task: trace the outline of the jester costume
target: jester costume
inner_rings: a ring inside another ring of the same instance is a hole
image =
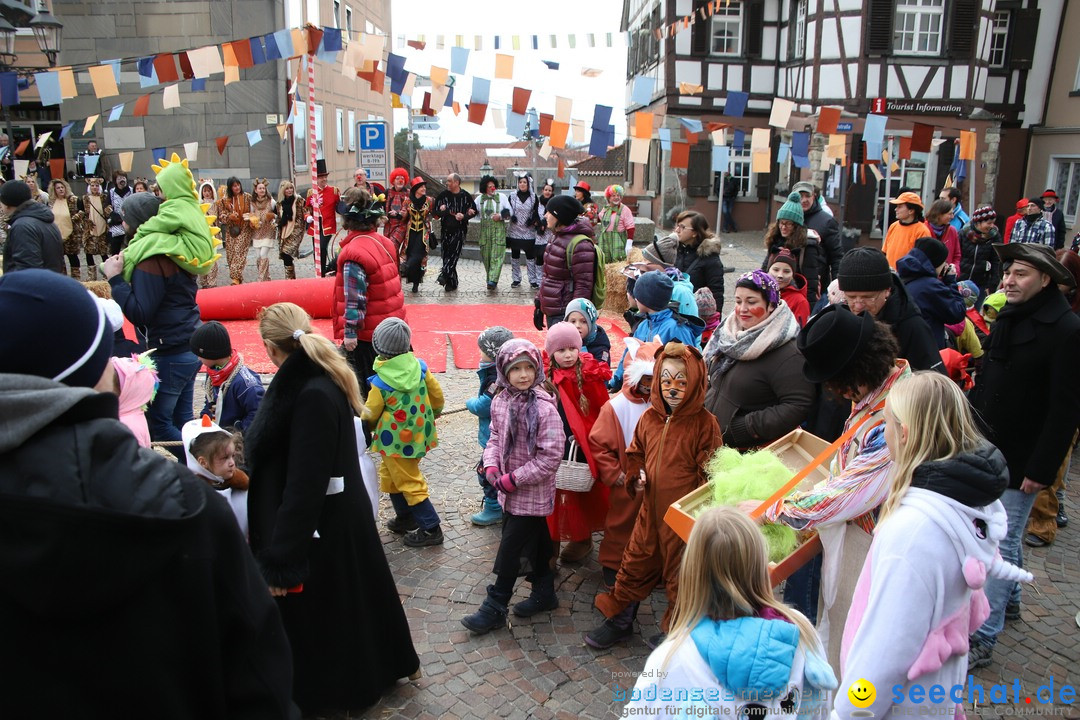
[[[426,270],[428,249],[428,244],[431,237],[431,219],[434,207],[434,201],[425,195],[418,195],[420,187],[426,187],[426,183],[420,176],[412,179],[410,191],[410,202],[408,206],[408,235],[404,267],[405,279],[412,284],[412,290],[415,294]]]
[[[506,223],[510,216],[510,209],[505,198],[497,192],[494,179],[486,175],[480,182],[481,188],[489,191],[477,197],[475,204],[479,219],[479,243],[482,261],[486,269],[488,288],[493,289],[499,281],[506,254]]]
[[[410,179],[407,171],[402,168],[395,168],[389,175],[389,188],[386,193],[386,221],[382,232],[395,246],[400,270],[403,275],[408,234],[409,216],[408,206],[410,201],[408,189]],[[394,188],[397,178],[404,179],[404,186],[399,190]]]
[[[622,186],[611,185],[604,191],[609,203],[599,214],[596,239],[598,246],[602,249],[606,262],[617,262],[626,260],[628,240],[632,241],[634,234],[635,222],[632,212],[621,201],[623,190]],[[612,200],[613,195],[618,195],[620,199],[617,203]]]

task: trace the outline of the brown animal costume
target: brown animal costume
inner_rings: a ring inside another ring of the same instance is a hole
[[[104,260],[109,251],[108,236],[108,219],[113,211],[103,187],[103,179],[96,177],[87,178],[88,188],[88,194],[82,197],[82,203],[85,214],[83,225],[83,242],[87,264],[87,279],[92,281],[97,280],[97,267],[92,256],[99,255]]]
[[[304,201],[295,191],[295,186],[290,181],[284,180],[279,185],[278,207],[279,257],[283,261],[286,279],[296,279],[296,272],[294,262],[299,253],[300,245],[305,233],[304,212]],[[292,189],[293,193],[290,197],[285,195],[286,188]]]
[[[80,210],[78,198],[73,194],[67,182],[61,178],[56,178],[49,183],[49,205],[54,214],[56,227],[60,230],[63,243],[63,250],[69,261],[71,277],[77,280],[82,280],[79,254],[83,251],[84,243],[84,227],[85,213]],[[67,191],[63,198],[58,198],[56,191],[60,185]]]
[[[242,190],[236,195],[232,195],[232,185],[240,181],[235,178],[231,178],[226,182],[225,191],[218,203],[218,223],[221,227],[227,262],[231,281],[234,285],[242,283],[251,241],[252,228],[248,218],[252,210],[251,196]]]
[[[219,195],[214,191],[213,181],[203,178],[198,181],[198,192],[200,204],[205,206],[204,212],[215,224],[219,206]],[[204,275],[198,277],[199,288],[205,288],[217,286],[218,266],[216,260],[210,271]],[[203,197],[207,188],[212,198]],[[136,180],[136,186],[142,178]]]
[[[700,350],[672,340],[656,356],[649,408],[638,421],[632,442],[627,451],[627,491],[634,495],[637,490],[639,472],[644,470],[643,501],[612,592],[597,595],[595,605],[607,618],[613,618],[635,603],[647,598],[659,581],[664,581],[668,604],[660,626],[666,633],[678,593],[678,575],[685,543],[663,520],[668,506],[708,481],[704,464],[723,443],[717,420],[704,407],[707,372]]]

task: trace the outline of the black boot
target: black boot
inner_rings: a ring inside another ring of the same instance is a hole
[[[478,611],[461,619],[461,624],[476,634],[485,634],[496,628],[505,627],[507,620],[507,606],[508,596],[501,596],[496,590],[494,585],[488,585],[488,594]]]
[[[620,613],[606,621],[601,625],[585,635],[584,640],[587,645],[596,649],[607,649],[619,642],[627,640],[632,634],[633,620],[636,614],[638,603],[632,603]]]
[[[532,589],[529,597],[513,606],[513,612],[515,616],[527,618],[540,612],[553,610],[560,605],[554,588],[554,574],[548,574],[532,581]]]

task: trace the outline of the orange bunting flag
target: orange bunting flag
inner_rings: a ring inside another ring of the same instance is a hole
[[[558,148],[565,148],[569,129],[569,123],[554,120],[551,124],[550,131],[550,142],[553,147]]]
[[[677,169],[688,169],[690,145],[689,143],[671,142],[671,167]]]
[[[479,125],[483,125],[487,109],[487,103],[469,103],[468,108],[468,122]]]
[[[960,131],[959,160],[974,160],[976,148],[976,133],[969,131]]]
[[[216,138],[216,143],[219,154],[221,156],[224,152],[228,142],[228,136],[223,136]]]
[[[826,106],[819,109],[819,117],[817,127],[817,132],[823,134],[835,134],[837,131],[837,127],[841,116],[841,112],[840,108]]]
[[[150,97],[149,93],[141,96],[136,100],[133,114],[135,117],[139,117],[148,115]]]
[[[643,111],[635,113],[635,120],[633,137],[641,139],[647,139],[651,137],[653,128],[653,113]]]

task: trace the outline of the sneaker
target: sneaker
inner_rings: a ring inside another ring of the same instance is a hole
[[[602,625],[584,635],[584,642],[590,647],[597,649],[607,649],[618,643],[629,639],[633,632],[632,623],[622,627],[613,619],[607,619]]]
[[[661,632],[651,636],[645,640],[647,646],[652,650],[654,650],[665,641],[667,636],[666,633]]]
[[[1033,533],[1027,533],[1023,542],[1030,547],[1034,547],[1036,548],[1049,546],[1050,543],[1043,538]]]
[[[1020,602],[1009,601],[1006,606],[1005,612],[1004,616],[1006,620],[1017,620],[1021,618],[1021,611],[1022,607]]]
[[[417,528],[405,534],[403,541],[406,546],[413,547],[418,547],[442,545],[444,541],[444,536],[440,526],[436,526],[429,530],[425,530]]]
[[[495,290],[497,287],[497,282],[489,281],[487,283],[487,289],[490,290]]]
[[[387,522],[387,529],[396,534],[403,534],[419,528],[415,518],[412,514],[405,516],[396,516]]]
[[[511,287],[514,288],[518,288],[522,285],[520,280],[516,280],[511,283]]]
[[[539,289],[541,284],[537,283],[530,283],[530,287],[535,290]]]
[[[1063,528],[1067,526],[1068,522],[1068,518],[1065,511],[1064,506],[1059,504],[1059,507],[1056,516],[1056,524],[1058,528]]]
[[[972,640],[968,654],[968,670],[981,668],[989,666],[992,662],[993,647],[988,644]]]

